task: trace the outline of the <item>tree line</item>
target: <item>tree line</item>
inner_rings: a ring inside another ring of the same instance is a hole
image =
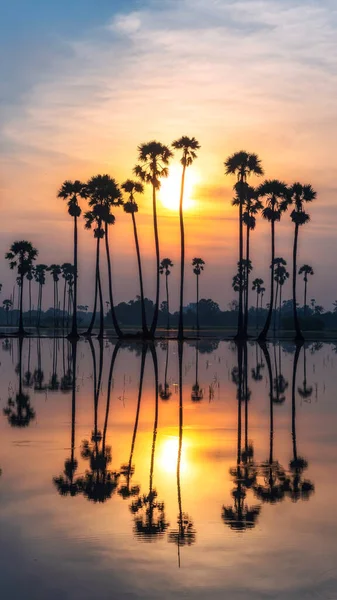
[[[169,176],[169,163],[174,151],[179,153],[182,169],[179,205],[180,249],[180,269],[178,339],[184,339],[185,238],[183,209],[186,171],[196,159],[200,144],[194,137],[182,136],[169,147],[157,141],[141,144],[138,148],[138,163],[133,170],[134,179],[128,179],[120,185],[109,175],[96,175],[86,182],[66,180],[58,191],[58,197],[67,202],[69,215],[73,220],[73,262],[69,266],[68,280],[64,275],[63,266],[53,265],[49,267],[54,280],[54,308],[58,306],[58,278],[61,272],[68,287],[69,311],[71,306],[72,321],[69,339],[78,339],[79,335],[77,314],[78,266],[78,221],[82,214],[82,201],[89,205],[83,213],[85,229],[92,230],[96,242],[93,290],[93,312],[86,334],[92,335],[97,313],[99,317],[99,339],[104,335],[104,305],[101,270],[102,258],[102,246],[104,242],[108,277],[108,292],[111,320],[118,338],[127,336],[117,318],[114,300],[114,282],[112,277],[110,243],[111,227],[115,222],[114,208],[122,207],[131,217],[137,261],[142,332],[138,335],[145,339],[153,339],[158,326],[160,287],[160,274],[165,275],[167,311],[169,328],[169,300],[168,277],[173,264],[169,258],[160,259],[160,245],[157,210],[157,193],[161,186],[161,180]],[[256,154],[240,151],[228,157],[225,163],[225,174],[235,176],[233,205],[238,206],[239,236],[238,269],[233,279],[233,287],[239,296],[236,340],[243,340],[248,338],[249,283],[252,266],[251,259],[251,233],[255,228],[258,213],[271,224],[271,238],[269,307],[265,322],[258,338],[263,343],[270,329],[275,302],[275,281],[277,288],[276,297],[288,275],[283,262],[275,256],[276,225],[291,205],[290,217],[294,227],[292,274],[293,317],[296,341],[304,341],[297,309],[297,260],[299,229],[311,219],[304,207],[317,197],[311,185],[298,183],[290,185],[278,180],[266,180],[255,188],[250,183],[250,176],[261,177],[264,173],[261,161]],[[143,194],[145,184],[152,190],[152,209],[155,250],[155,277],[156,287],[153,313],[149,320],[146,309],[141,252],[136,215],[139,209],[137,197]],[[19,335],[25,335],[23,320],[23,299],[25,278],[29,283],[29,295],[31,304],[30,286],[34,276],[39,285],[38,312],[41,313],[42,293],[47,265],[34,265],[39,253],[30,241],[15,241],[6,256],[12,269],[17,268],[19,291]],[[202,258],[193,258],[193,269],[197,282],[196,322],[199,330],[199,279],[205,263]],[[262,278],[255,278],[252,289],[257,292],[257,296],[265,291]]]

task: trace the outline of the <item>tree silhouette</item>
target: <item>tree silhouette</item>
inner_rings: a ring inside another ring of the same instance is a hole
[[[58,197],[67,200],[68,210],[69,215],[74,219],[74,230],[73,234],[74,236],[73,240],[74,248],[74,295],[73,300],[72,327],[69,336],[73,338],[78,338],[77,321],[77,294],[78,272],[78,218],[81,214],[81,208],[79,204],[79,198],[83,199],[87,197],[86,186],[78,180],[72,181],[66,180],[62,185],[58,193]]]
[[[144,290],[141,257],[136,220],[135,215],[138,211],[138,205],[135,200],[135,193],[143,194],[144,190],[142,183],[128,179],[123,183],[121,187],[128,195],[128,201],[124,203],[124,211],[129,214],[131,214],[133,226],[135,244],[137,257],[140,291],[141,309],[142,327],[143,337],[148,337],[148,331],[145,308],[144,295]]]
[[[157,326],[159,310],[160,274],[159,270],[160,262],[160,256],[159,239],[157,217],[157,198],[156,194],[161,185],[160,179],[168,176],[168,169],[169,159],[173,156],[168,147],[154,140],[148,143],[144,143],[138,146],[138,160],[141,163],[134,168],[134,174],[144,182],[150,184],[152,187],[153,219],[156,256],[156,295],[154,313],[150,331],[151,336],[154,336]]]
[[[9,424],[13,427],[20,428],[24,428],[30,425],[31,421],[35,419],[35,412],[30,403],[30,398],[28,394],[23,393],[22,362],[23,339],[21,335],[18,339],[18,365],[16,371],[18,373],[19,381],[19,389],[15,396],[15,401],[11,396],[7,402],[7,406],[3,409],[3,413],[7,418]]]
[[[69,288],[69,284],[73,279],[74,281],[74,266],[70,263],[64,263],[61,265],[62,277],[64,279],[63,298],[62,321],[62,328],[64,333],[65,327],[66,305],[66,301],[67,285]],[[69,312],[68,315],[69,317]]]
[[[89,212],[88,210],[84,215],[85,221],[85,228],[90,230],[94,224],[94,237],[96,240],[96,256],[95,279],[95,289],[94,306],[91,320],[86,335],[90,336],[92,333],[96,318],[97,304],[97,295],[99,296],[100,310],[100,323],[98,337],[103,339],[104,329],[104,314],[103,299],[101,279],[100,268],[100,240],[104,238],[105,232],[103,225],[104,220],[109,218],[108,212],[105,206],[96,203]],[[111,214],[111,222],[115,219]]]
[[[252,291],[256,291],[256,330],[258,330],[259,322],[259,297],[262,291],[262,287],[264,282],[263,279],[259,278],[255,278],[252,283]]]
[[[109,227],[115,223],[115,218],[110,209],[123,205],[122,195],[116,180],[106,174],[92,177],[86,184],[86,189],[89,200],[89,205],[92,209],[97,211],[98,207],[105,207],[104,211],[99,211],[100,218],[102,218],[104,225],[104,233],[105,243],[108,271],[109,296],[112,321],[117,335],[120,339],[123,335],[116,316],[114,305],[112,280],[110,251],[109,244]],[[98,288],[100,291],[100,281],[99,264],[96,273],[98,278]],[[99,236],[97,242],[99,246]],[[99,223],[96,218],[96,223]]]
[[[298,239],[299,227],[305,225],[310,219],[310,215],[304,211],[305,203],[313,201],[317,195],[311,185],[303,185],[297,182],[292,185],[290,189],[291,199],[291,203],[295,206],[291,213],[291,219],[295,226],[293,250],[293,277],[292,281],[293,295],[293,310],[295,330],[296,332],[295,340],[300,341],[304,339],[301,331],[297,311],[296,293],[297,273],[297,257]]]
[[[180,557],[180,546],[190,546],[196,542],[196,532],[193,523],[193,521],[186,512],[183,512],[182,504],[181,483],[181,464],[183,437],[183,378],[182,374],[183,360],[183,345],[180,339],[178,345],[179,373],[179,437],[177,461],[177,484],[178,506],[178,511],[177,523],[178,527],[170,531],[168,537],[168,541],[176,544],[178,549],[178,561],[179,569],[181,564]]]
[[[8,325],[8,314],[13,305],[12,300],[10,299],[7,299],[3,300],[3,306],[6,313],[6,325]]]
[[[304,281],[304,316],[306,316],[307,312],[307,293],[308,275],[314,275],[314,273],[313,268],[309,265],[305,264],[300,267],[300,268],[298,272],[299,275],[304,275],[303,279]]]
[[[193,272],[196,276],[196,300],[197,298],[196,307],[196,323],[197,331],[198,333],[200,328],[199,317],[199,277],[204,269],[205,261],[202,260],[204,259],[198,258],[193,258],[192,261]]]
[[[37,249],[33,247],[29,241],[23,240],[21,241],[15,241],[11,246],[9,252],[6,253],[5,257],[9,262],[10,269],[17,268],[17,271],[20,282],[20,293],[19,316],[19,326],[18,335],[25,335],[25,332],[23,325],[23,297],[24,279],[31,268],[38,255]]]
[[[224,164],[225,168],[225,174],[228,175],[232,174],[237,176],[237,181],[234,187],[238,201],[239,209],[239,266],[240,270],[239,275],[239,300],[238,323],[237,338],[243,337],[243,281],[244,277],[243,266],[243,216],[244,204],[246,199],[247,183],[248,177],[254,174],[258,176],[263,175],[263,171],[260,160],[256,154],[250,154],[242,150],[228,157]]]
[[[58,307],[59,303],[58,296],[58,288],[59,276],[62,272],[60,265],[56,264],[52,264],[52,265],[47,268],[47,269],[51,274],[53,278],[53,289],[54,311],[54,327],[55,329],[58,325],[58,320],[56,316],[58,312]]]
[[[275,223],[280,220],[283,212],[286,211],[289,203],[289,191],[285,183],[275,180],[266,180],[258,189],[258,196],[266,199],[265,207],[262,212],[264,218],[271,223],[271,269],[270,292],[270,300],[268,313],[264,327],[258,338],[261,342],[265,341],[270,327],[274,303],[274,270],[275,248]]]
[[[184,228],[183,205],[186,168],[192,165],[193,161],[197,158],[197,152],[200,148],[200,143],[193,137],[183,136],[172,143],[172,147],[176,150],[182,150],[182,156],[180,161],[183,168],[182,173],[179,208],[180,238],[181,253],[180,260],[180,290],[179,313],[178,336],[179,339],[183,339],[184,332],[183,321],[184,284],[185,258],[185,235]]]
[[[311,398],[313,391],[313,387],[311,386],[308,387],[307,382],[307,377],[306,356],[306,346],[304,345],[303,351],[304,355],[303,364],[303,383],[302,387],[298,387],[297,389],[298,393],[303,400],[307,401]]]
[[[204,393],[202,388],[199,384],[199,340],[196,340],[195,349],[195,381],[192,387],[191,400],[194,402],[199,402],[203,399]]]
[[[167,313],[167,330],[171,329],[170,328],[170,322],[169,317],[170,319],[169,306],[169,295],[168,282],[168,278],[171,272],[170,269],[174,266],[170,258],[163,258],[160,264],[160,273],[161,275],[165,274],[166,291]]]
[[[281,316],[282,302],[282,290],[283,286],[288,278],[289,278],[289,274],[285,268],[287,264],[285,260],[281,257],[274,258],[274,280],[276,283],[275,304],[274,321],[274,338],[276,333],[276,320],[277,304],[279,308],[279,329],[280,327]],[[278,301],[278,296],[279,298],[279,304]]]
[[[169,525],[165,516],[165,506],[164,502],[158,501],[158,495],[156,490],[153,485],[154,461],[157,435],[158,419],[158,368],[156,352],[154,347],[151,343],[150,348],[153,361],[155,380],[155,410],[152,445],[150,468],[149,487],[149,492],[136,498],[132,503],[130,507],[130,511],[134,516],[134,531],[139,539],[146,542],[150,542],[163,536]]]
[[[46,282],[46,272],[48,268],[46,264],[39,264],[35,266],[34,273],[34,278],[38,285],[38,292],[37,315],[37,327],[39,330],[41,318],[42,306],[43,287]]]
[[[244,292],[244,309],[243,332],[243,337],[247,339],[248,331],[248,320],[249,298],[249,275],[252,269],[250,258],[250,231],[254,231],[256,224],[256,216],[262,208],[262,202],[258,199],[256,191],[253,187],[247,185],[245,193],[245,202],[243,216],[243,222],[246,227],[246,254],[244,266],[244,277],[245,283]]]
[[[123,499],[139,495],[140,487],[136,485],[131,487],[131,479],[134,473],[135,468],[133,464],[133,457],[137,434],[138,428],[140,410],[142,395],[144,374],[147,351],[147,346],[145,343],[142,347],[141,365],[140,372],[140,377],[138,391],[138,396],[135,421],[134,426],[132,439],[130,452],[129,461],[121,466],[120,472],[122,476],[124,476],[125,480],[124,484],[118,489],[118,494],[122,496]]]

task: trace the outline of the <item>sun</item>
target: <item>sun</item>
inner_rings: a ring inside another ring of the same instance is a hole
[[[182,167],[178,165],[173,165],[170,169],[168,179],[161,179],[161,187],[159,191],[159,197],[161,202],[164,207],[175,212],[179,210],[179,206],[181,183]],[[192,166],[186,169],[184,192],[184,199],[183,206],[184,210],[191,210],[195,205],[195,200],[193,196],[194,189],[199,180],[197,173]]]

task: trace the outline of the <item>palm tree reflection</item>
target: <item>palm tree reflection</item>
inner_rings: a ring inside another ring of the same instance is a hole
[[[245,453],[244,455],[245,465],[242,460],[241,440],[242,426],[242,412],[241,407],[243,397],[247,406],[248,400],[248,392],[247,377],[244,378],[244,371],[246,374],[248,370],[247,359],[247,348],[246,344],[237,343],[238,366],[233,368],[232,373],[232,380],[237,388],[238,415],[237,420],[238,425],[237,446],[237,463],[235,467],[230,469],[230,474],[235,485],[231,494],[234,501],[234,506],[223,506],[222,513],[222,519],[233,531],[244,531],[255,527],[261,508],[258,504],[250,507],[246,504],[247,489],[253,486],[256,478],[255,469],[252,461],[253,455],[252,445],[248,445],[248,412],[246,418],[246,436]],[[245,368],[243,373],[243,352],[245,356]]]
[[[164,502],[158,500],[158,495],[156,490],[153,485],[154,464],[156,443],[158,422],[158,369],[156,352],[152,343],[150,346],[153,362],[155,379],[155,414],[153,430],[149,485],[149,493],[138,497],[131,504],[130,509],[134,516],[134,533],[141,541],[151,542],[163,536],[169,525],[165,516],[165,506]]]
[[[172,395],[167,379],[168,368],[169,350],[169,343],[167,339],[165,342],[161,343],[161,347],[165,350],[166,350],[165,369],[164,380],[164,385],[160,384],[159,385],[159,395],[161,399],[165,401],[169,400]]]
[[[193,386],[192,387],[191,400],[194,402],[199,402],[204,399],[203,398],[204,394],[202,389],[199,384],[199,340],[196,341],[195,350],[195,382]]]
[[[168,541],[176,544],[178,548],[178,564],[180,568],[180,546],[191,546],[196,540],[196,532],[192,520],[187,513],[183,512],[182,507],[181,484],[181,460],[183,436],[183,379],[182,374],[183,352],[183,343],[178,340],[179,373],[179,441],[177,461],[177,482],[178,502],[179,512],[177,522],[178,527],[169,532]]]
[[[13,397],[8,398],[7,405],[3,410],[3,414],[7,416],[8,422],[12,427],[22,428],[30,426],[31,421],[35,419],[35,412],[30,403],[30,398],[28,394],[23,393],[22,361],[23,337],[18,337],[18,364],[16,369],[19,379],[19,389],[15,396],[15,400]]]

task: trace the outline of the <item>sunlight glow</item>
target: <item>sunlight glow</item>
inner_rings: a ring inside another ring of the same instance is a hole
[[[173,165],[169,170],[169,175],[167,179],[161,179],[161,187],[159,191],[159,197],[164,207],[175,212],[179,210],[179,206],[181,183],[182,169],[181,165]],[[193,196],[194,189],[199,180],[198,174],[197,173],[192,166],[186,169],[184,192],[184,199],[183,206],[184,210],[191,210],[195,205],[195,200]]]
[[[178,437],[166,437],[162,442],[158,456],[158,464],[161,470],[167,473],[175,473],[177,469],[177,462],[179,445],[179,441]],[[182,473],[186,472],[188,467],[186,457],[186,444],[184,440],[182,447],[181,462],[180,472]]]

